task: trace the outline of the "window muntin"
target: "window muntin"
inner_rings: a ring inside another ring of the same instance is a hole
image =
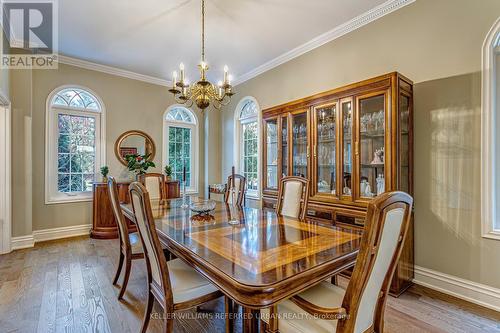
[[[258,135],[257,131],[258,129],[256,120],[255,121],[242,124],[243,139],[242,143],[244,145],[242,150],[243,154],[242,158],[243,160],[243,174],[246,178],[247,182],[247,189],[250,191],[258,191]]]
[[[83,90],[79,89],[68,88],[62,90],[55,95],[52,102],[52,106],[58,106],[68,108],[73,108],[81,110],[100,111],[101,108],[96,98],[89,93]]]
[[[94,179],[96,167],[95,162],[95,154],[96,150],[95,143],[95,128],[96,122],[95,117],[64,114],[60,113],[58,116],[58,191],[63,193],[82,192],[88,192],[92,191],[92,183]]]
[[[184,108],[180,107],[176,107],[171,110],[167,113],[166,118],[167,121],[178,122],[186,123],[191,124],[196,124],[195,119],[192,113],[188,110]]]
[[[239,139],[239,168],[241,173],[246,177],[247,183],[247,193],[251,196],[258,196],[259,184],[259,168],[258,147],[259,143],[258,134],[258,105],[251,99],[243,102],[242,106],[238,113]]]
[[[168,129],[169,140],[168,153],[169,158],[168,163],[172,168],[172,179],[183,181],[183,175],[184,165],[186,168],[186,187],[193,188],[194,186],[191,175],[192,139],[192,129],[172,126],[171,125]]]
[[[198,168],[199,170],[198,145],[197,139],[199,130],[196,117],[192,111],[182,106],[174,106],[169,109],[164,117],[164,132],[163,165],[170,165],[172,168],[172,177],[173,179],[182,181],[184,166],[186,167],[186,188],[188,192],[194,193],[198,192]]]
[[[102,106],[98,99],[91,93],[83,89],[75,88],[64,88],[52,94],[49,100],[47,112],[46,145],[47,143],[46,166],[46,203],[55,203],[87,200],[91,199],[92,187],[101,164],[104,159],[102,146],[105,141],[102,135],[101,126]]]

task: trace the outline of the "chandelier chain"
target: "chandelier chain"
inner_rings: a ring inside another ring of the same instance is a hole
[[[201,37],[201,41],[202,61],[205,61],[205,0],[202,0],[201,3],[202,18]]]

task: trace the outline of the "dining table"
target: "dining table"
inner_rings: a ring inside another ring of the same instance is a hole
[[[278,215],[274,210],[235,206],[221,202],[217,202],[214,210],[207,214],[196,214],[183,204],[183,199],[173,199],[165,201],[151,200],[151,207],[159,240],[172,254],[186,262],[215,285],[227,296],[236,303],[243,307],[242,315],[244,332],[259,332],[258,320],[261,309],[269,308],[282,300],[293,296],[355,265],[361,241],[361,231],[354,228],[345,228],[320,224],[313,221],[305,221]],[[131,222],[135,220],[131,203],[121,205],[124,214]],[[204,199],[188,196],[188,206]]]

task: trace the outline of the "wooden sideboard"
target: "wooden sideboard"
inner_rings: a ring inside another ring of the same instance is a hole
[[[109,197],[108,187],[107,183],[95,182],[93,185],[93,222],[91,232],[91,237],[97,239],[111,239],[118,238],[118,231]],[[166,198],[169,199],[180,197],[180,181],[166,181],[164,187],[165,185]],[[117,182],[120,203],[128,203],[130,202],[128,189],[130,182]],[[134,223],[127,219],[129,224],[129,229],[133,232],[137,231]]]

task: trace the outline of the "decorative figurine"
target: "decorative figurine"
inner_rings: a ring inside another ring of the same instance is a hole
[[[383,175],[381,174],[379,174],[376,181],[377,183],[377,195],[379,195],[385,192],[385,179]]]
[[[374,158],[371,164],[384,164],[384,147],[381,148],[375,151],[374,156]]]

